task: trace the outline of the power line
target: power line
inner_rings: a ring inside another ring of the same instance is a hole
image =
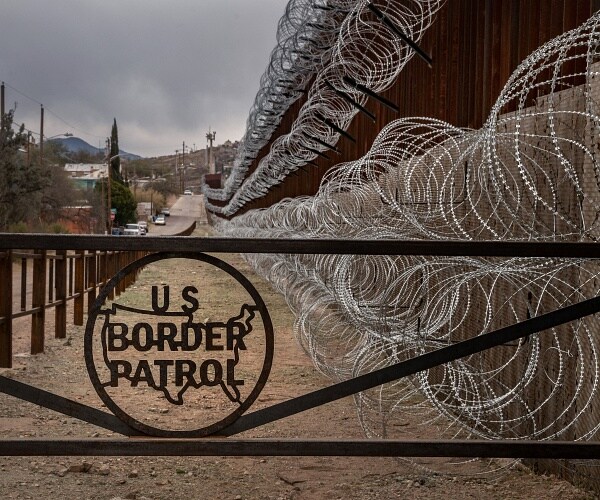
[[[71,124],[57,114],[49,108],[45,107],[46,111],[52,115],[57,119],[70,128],[79,132],[85,135],[97,138],[98,139],[103,139],[106,137],[99,135],[95,134],[85,131],[78,127]]]
[[[4,85],[22,96],[38,104],[43,105],[42,103],[34,98],[31,97],[21,91],[10,85],[4,81],[3,80]]]
[[[75,130],[84,135],[93,137],[98,139],[102,139],[105,137],[95,134],[91,133],[85,130],[78,126],[72,124],[52,110],[46,106],[40,101],[26,94],[20,90],[5,82],[3,82],[5,86],[20,95],[39,105],[44,107],[45,111],[50,114],[65,125],[71,129]]]

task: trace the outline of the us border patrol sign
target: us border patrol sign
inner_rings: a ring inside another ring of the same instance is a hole
[[[254,402],[267,381],[273,359],[273,331],[270,317],[262,299],[250,282],[232,266],[214,257],[200,253],[169,252],[149,255],[125,267],[104,286],[88,314],[84,343],[86,365],[94,388],[104,403],[117,417],[144,434],[163,437],[199,437],[212,434],[230,425]],[[144,271],[134,287],[114,301],[107,300],[123,280],[132,273],[139,273]],[[169,275],[169,267],[186,270],[186,284],[170,284],[163,278]],[[219,283],[218,289],[207,289],[205,282]],[[154,275],[163,276],[159,283],[151,283]],[[244,298],[238,303],[231,297]]]

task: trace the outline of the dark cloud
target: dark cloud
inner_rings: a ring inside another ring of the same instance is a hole
[[[36,0],[21,0],[3,5],[0,23],[0,79],[43,104],[48,110],[45,131],[48,136],[69,130],[93,144],[109,134],[113,116],[118,120],[121,146],[130,151],[148,156],[173,153],[183,142],[200,146],[210,125],[220,139],[240,139],[244,131],[246,119],[276,40],[277,23],[286,8],[282,0],[92,0],[56,0],[41,4]],[[39,130],[39,105],[7,88],[7,104],[18,101],[17,120],[35,131]]]

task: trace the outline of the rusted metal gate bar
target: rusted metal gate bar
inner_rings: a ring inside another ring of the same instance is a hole
[[[509,257],[554,257],[577,258],[600,258],[600,243],[590,242],[529,242],[493,241],[380,240],[291,239],[221,238],[175,237],[159,237],[129,238],[98,235],[83,236],[59,235],[5,234],[0,240],[0,250],[32,248],[62,250],[137,250],[153,252],[177,250],[183,252],[310,254],[403,255]]]
[[[0,392],[4,393],[9,395],[37,405],[112,431],[125,435],[140,435],[140,433],[127,425],[115,416],[111,414],[63,397],[4,376],[0,376]]]
[[[112,415],[7,378],[0,376],[0,391],[103,427],[133,437],[126,440],[0,440],[0,455],[204,455],[283,455],[424,456],[554,458],[600,459],[600,444],[568,442],[496,441],[419,441],[363,440],[355,441],[179,439],[139,439],[139,433]],[[0,242],[0,250],[4,248],[69,249],[79,250],[81,260],[86,249],[105,250],[138,250],[169,251],[175,247],[184,252],[299,253],[318,254],[419,255],[459,255],[508,257],[515,256],[600,258],[600,245],[593,243],[415,241],[266,240],[256,239],[156,237],[134,239],[88,236],[70,236],[9,235]],[[424,370],[596,313],[600,310],[600,297],[596,297],[468,340],[302,396],[241,417],[229,427],[221,431],[220,435],[232,435]]]
[[[206,438],[200,439],[150,439],[144,438],[79,440],[75,439],[48,440],[31,438],[21,439],[0,440],[0,456],[7,456],[356,456],[379,457],[452,457],[576,459],[597,459],[600,455],[600,443],[553,441],[555,442],[484,440],[447,440],[431,441],[409,440],[341,440],[253,439],[239,440]]]
[[[307,394],[242,416],[230,426],[221,431],[221,435],[231,435],[269,423],[342,398],[434,367],[473,354],[501,345],[586,316],[600,311],[600,296],[503,328],[416,357]]]
[[[586,316],[600,311],[600,296],[542,315],[530,319],[411,359],[307,394],[240,417],[230,426],[218,434],[227,436],[233,435],[342,398],[460,358],[498,346]],[[0,375],[0,391],[19,398],[125,435],[140,435],[137,431],[131,428],[112,415]]]

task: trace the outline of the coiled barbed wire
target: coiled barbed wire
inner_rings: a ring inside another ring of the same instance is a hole
[[[239,176],[229,182],[222,193],[203,188],[203,193],[209,198],[222,200],[233,192],[231,188],[236,185],[235,193],[223,208],[207,201],[207,208],[213,212],[228,215],[234,214],[247,202],[262,196],[288,176],[338,142],[340,135],[339,130],[346,130],[359,108],[365,104],[367,96],[353,84],[361,85],[377,93],[389,87],[416,51],[383,23],[371,9],[374,4],[382,3],[381,9],[388,20],[408,38],[418,43],[427,29],[432,24],[436,13],[446,0],[421,0],[376,2],[360,0],[353,2],[346,2],[345,15],[331,51],[326,53],[331,57],[314,66],[318,69],[306,101],[302,107],[289,133],[274,139],[268,154],[262,158],[254,172],[242,183]],[[254,124],[248,123],[247,135],[257,134]],[[278,95],[276,90],[267,94],[272,99]]]
[[[225,234],[241,237],[405,239],[419,238],[483,240],[598,241],[600,194],[598,141],[600,68],[596,53],[600,40],[600,12],[578,28],[555,38],[531,54],[510,77],[482,130],[464,130],[438,120],[419,118],[397,119],[382,130],[364,158],[335,166],[325,177],[316,196],[287,199],[266,209],[250,211],[229,221],[213,219],[216,229]],[[321,371],[338,380],[358,375],[599,295],[600,268],[597,260],[524,258],[494,259],[459,257],[252,254],[245,258],[283,294],[296,316],[294,330],[299,341]],[[597,438],[599,427],[597,396],[600,373],[598,319],[589,316],[481,354],[476,354],[355,396],[361,422],[368,436],[391,437],[404,432],[398,422],[413,414],[426,426],[437,425],[439,435],[489,438],[590,440]]]
[[[277,37],[277,44],[271,53],[269,63],[260,81],[260,87],[247,119],[246,132],[240,143],[231,173],[223,189],[214,189],[205,184],[202,188],[205,195],[217,200],[228,200],[240,186],[252,161],[269,140],[289,106],[303,94],[310,79],[330,60],[333,47],[343,20],[349,7],[354,4],[356,0],[336,0],[323,4],[309,0],[291,0],[278,24]]]

